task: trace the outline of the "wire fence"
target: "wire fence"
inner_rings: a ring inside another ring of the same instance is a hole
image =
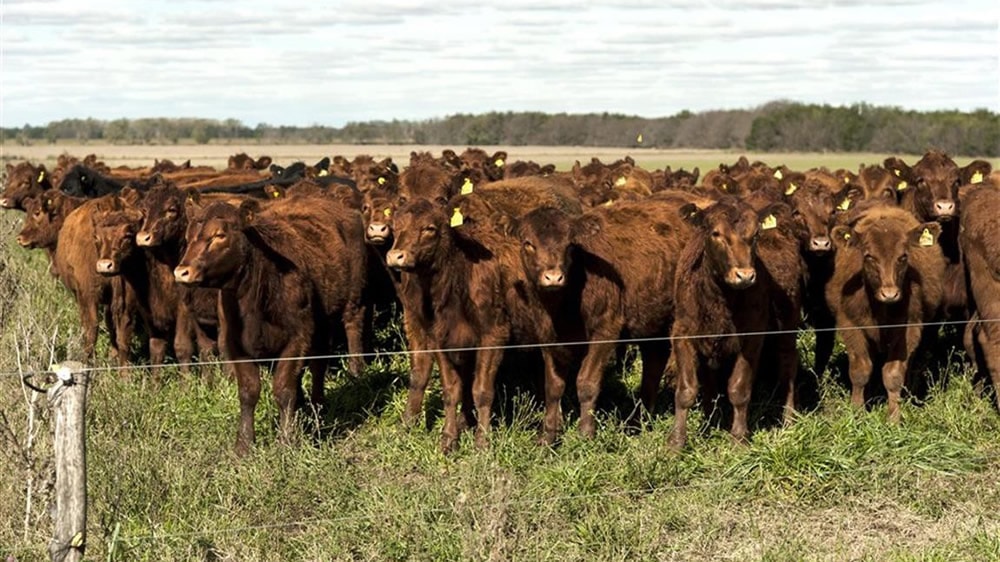
[[[83,368],[80,372],[101,373],[142,369],[225,366],[233,364],[323,360],[330,361],[347,360],[358,357],[367,359],[379,357],[407,356],[423,354],[474,352],[486,350],[523,350],[572,347],[606,344],[624,345],[731,337],[760,337],[809,333],[875,330],[956,326],[964,326],[970,322],[981,324],[1000,322],[998,319],[952,320],[925,322],[864,325],[860,326],[820,328],[802,328],[745,332],[735,332],[637,338],[622,338],[599,340],[584,340],[565,342],[519,343],[491,346],[476,346],[449,348],[388,350],[357,353],[346,353],[228,360],[224,359],[175,363],[93,366]],[[48,369],[0,371],[0,377],[20,377],[45,375],[54,372]]]

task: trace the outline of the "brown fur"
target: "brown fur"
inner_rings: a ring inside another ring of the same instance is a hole
[[[10,163],[6,163],[6,184],[0,196],[0,208],[10,209],[25,210],[24,201],[29,198],[35,197],[53,186],[44,165],[34,166],[29,162],[25,161],[14,165]]]
[[[282,440],[291,435],[295,405],[299,395],[303,356],[327,354],[331,348],[331,334],[340,324],[346,333],[351,367],[356,374],[362,370],[362,326],[365,312],[362,300],[367,265],[360,216],[330,198],[306,195],[279,199],[266,208],[249,199],[238,208],[218,202],[202,207],[190,201],[186,249],[174,274],[179,282],[220,288],[220,348],[226,360],[241,361],[250,359],[283,358],[275,368],[272,389],[280,411],[279,427]],[[240,390],[241,413],[236,444],[237,453],[245,455],[254,440],[253,414],[260,392],[260,370],[255,364],[242,362],[234,364]],[[325,360],[312,361],[313,402],[321,402]]]
[[[870,209],[852,226],[837,226],[832,233],[837,247],[834,274],[826,289],[827,303],[835,313],[837,327],[847,349],[852,387],[852,404],[861,407],[864,401],[864,391],[874,364],[883,360],[882,377],[888,396],[888,412],[891,422],[900,420],[899,403],[910,359],[921,339],[922,323],[933,320],[940,308],[945,264],[939,245],[932,242],[930,246],[920,245],[919,238],[925,229],[934,239],[941,233],[938,223],[921,223],[907,211],[889,205]],[[886,329],[878,326],[901,326]]]
[[[776,213],[772,207],[756,212],[747,203],[727,197],[702,211],[691,205],[682,207],[681,212],[699,228],[681,254],[675,278],[676,317],[672,331],[678,375],[675,397],[676,418],[670,441],[672,448],[681,448],[686,442],[688,413],[698,393],[699,381],[707,386],[703,398],[714,397],[715,372],[720,371],[727,383],[729,400],[734,410],[731,434],[736,441],[745,440],[748,434],[747,412],[763,339],[762,334],[772,321],[768,295],[777,290],[768,270],[757,256],[755,240],[768,234],[760,232],[762,219]],[[792,399],[791,381],[783,380],[789,386],[786,401]]]
[[[982,375],[988,373],[994,386],[998,407],[1000,407],[1000,254],[995,250],[1000,233],[1000,185],[987,184],[969,190],[963,204],[960,240],[968,282],[970,310],[974,312],[966,330],[966,349],[970,356],[975,359]]]

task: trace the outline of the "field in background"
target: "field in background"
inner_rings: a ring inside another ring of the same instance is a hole
[[[590,442],[576,436],[572,393],[564,402],[568,426],[563,444],[552,450],[534,444],[542,413],[533,387],[502,376],[491,450],[477,451],[466,434],[456,456],[445,458],[438,452],[441,406],[436,380],[429,392],[427,425],[409,430],[401,427],[408,363],[405,355],[384,353],[357,380],[338,373],[327,378],[328,411],[304,421],[301,442],[291,447],[275,444],[277,413],[266,385],[257,414],[258,446],[241,462],[231,455],[237,412],[236,387],[218,369],[214,388],[168,370],[163,388],[154,388],[141,369],[97,372],[87,415],[90,507],[87,559],[95,560],[815,560],[1000,560],[1000,441],[1000,417],[990,399],[977,396],[970,374],[958,357],[928,357],[931,389],[925,401],[903,405],[903,425],[890,428],[879,402],[867,412],[852,411],[839,371],[847,362],[841,353],[834,358],[835,371],[821,379],[818,403],[787,429],[775,426],[754,407],[755,433],[750,447],[732,446],[725,431],[693,415],[689,448],[671,455],[664,446],[672,421],[670,393],[663,391],[660,409],[644,431],[630,435],[621,420],[634,406],[639,366],[631,355],[609,373],[600,404],[598,437]],[[34,450],[27,450],[28,398],[13,370],[43,368],[78,351],[78,320],[69,294],[48,274],[45,255],[20,249],[13,242],[22,215],[2,211],[0,221],[0,450],[0,559],[43,560],[50,531],[44,477],[32,481],[32,510],[24,517],[28,475],[46,475],[47,424],[35,425]],[[222,166],[231,153],[269,154],[279,162],[361,152],[407,161],[410,146],[86,146],[3,147],[3,157],[53,160],[63,149],[80,156],[94,151],[109,164],[144,165],[156,157]],[[512,147],[509,156],[566,165],[597,155],[607,162],[629,152],[643,166],[706,167],[736,160],[738,153],[573,148]],[[761,159],[794,167],[820,165],[855,168],[859,162],[880,162],[885,155],[766,155]],[[379,334],[382,350],[401,345],[398,320]],[[803,333],[799,341],[806,373],[811,362],[811,334]]]
[[[24,160],[52,162],[63,152],[81,156],[94,153],[109,165],[139,166],[152,164],[154,158],[169,159],[178,164],[190,158],[193,164],[225,167],[229,156],[239,152],[246,152],[252,156],[269,155],[279,164],[300,160],[313,163],[327,156],[342,155],[351,158],[358,154],[368,154],[378,158],[390,156],[399,164],[407,163],[412,150],[426,150],[438,156],[443,148],[451,148],[461,153],[465,146],[391,145],[263,145],[253,144],[165,145],[145,146],[133,145],[65,144],[22,146],[8,143],[0,147],[0,157],[4,160]],[[553,163],[560,169],[568,169],[576,159],[585,164],[594,155],[607,163],[631,154],[639,165],[651,170],[670,165],[672,169],[700,167],[703,173],[721,163],[731,164],[743,153],[752,161],[758,159],[773,165],[785,164],[794,169],[805,169],[818,166],[856,170],[859,164],[880,164],[890,154],[860,153],[756,153],[715,150],[669,150],[637,148],[565,147],[535,146],[481,146],[491,154],[497,150],[507,150],[510,159],[533,160],[541,164]],[[911,164],[920,158],[913,155],[898,155]],[[963,165],[972,159],[956,157],[956,162]],[[994,167],[1000,166],[1000,159],[993,159]]]

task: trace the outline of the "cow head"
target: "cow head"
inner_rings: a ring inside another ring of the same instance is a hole
[[[770,206],[759,212],[755,211],[745,203],[732,198],[728,198],[702,210],[692,203],[681,206],[678,213],[699,230],[703,242],[705,259],[713,276],[720,279],[728,286],[735,289],[743,289],[753,286],[757,279],[755,252],[756,240],[762,228],[767,229],[776,227],[777,218]]]
[[[527,279],[540,291],[557,291],[566,285],[576,249],[576,239],[600,230],[600,218],[590,215],[574,218],[559,209],[548,207],[542,207],[531,211],[516,220],[508,219],[506,229],[520,240],[520,253],[523,269]]]
[[[136,234],[136,244],[141,247],[155,247],[163,244],[176,242],[182,239],[186,227],[185,204],[187,194],[173,185],[160,185],[152,188],[146,194],[138,203],[137,208],[143,217],[141,225]]]
[[[97,273],[104,275],[118,275],[121,271],[121,267],[135,249],[135,234],[142,220],[142,214],[131,205],[134,192],[127,187],[121,197],[113,195],[110,209],[97,212],[92,215],[93,226],[98,259],[95,265]]]
[[[245,231],[251,228],[261,207],[259,202],[252,199],[243,201],[239,207],[218,201],[202,206],[198,197],[190,197],[185,204],[188,223],[186,234],[186,248],[174,272],[175,280],[180,283],[217,288],[231,288],[236,274],[247,262],[252,246]]]
[[[893,221],[878,221],[867,228],[859,229],[844,225],[834,227],[833,236],[837,245],[846,250],[859,252],[863,260],[862,273],[864,281],[876,300],[886,304],[892,304],[900,301],[903,297],[904,282],[908,271],[910,254],[915,250],[934,245],[941,232],[941,226],[936,222],[926,222],[911,228],[903,228]]]
[[[940,222],[946,222],[959,217],[959,202],[958,191],[961,186],[977,183],[989,175],[992,168],[990,164],[982,160],[976,160],[961,168],[944,152],[933,150],[927,152],[912,168],[899,158],[891,157],[886,159],[884,164],[899,180],[897,188],[904,197],[912,197],[915,212],[921,220],[934,220]]]
[[[373,189],[364,193],[361,209],[363,222],[365,229],[365,241],[369,244],[378,246],[391,245],[393,237],[392,221],[396,205],[392,194],[382,189]]]
[[[792,210],[792,218],[799,226],[803,250],[813,255],[824,255],[832,252],[833,244],[830,235],[830,228],[834,211],[834,197],[826,187],[814,181],[807,181],[803,174],[789,173],[782,178],[783,193]]]
[[[34,166],[27,162],[22,162],[16,165],[6,164],[7,181],[3,191],[0,195],[0,208],[25,210],[24,202],[28,198],[35,197],[45,190],[52,187],[47,170],[44,165]]]
[[[450,216],[440,204],[423,199],[418,199],[398,208],[394,213],[393,224],[395,239],[392,247],[387,254],[386,259],[388,265],[396,269],[411,271],[431,267],[440,262],[442,256],[446,254],[452,243],[451,229],[461,227],[463,215],[457,210],[453,210]]]
[[[26,212],[25,222],[17,238],[17,243],[24,248],[55,248],[57,243],[59,230],[62,225],[62,219],[65,215],[60,211],[64,200],[63,194],[57,190],[48,190],[39,196],[23,200],[23,205]]]

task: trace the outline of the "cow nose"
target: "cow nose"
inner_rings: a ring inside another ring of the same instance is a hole
[[[878,298],[881,302],[888,303],[894,303],[900,300],[901,294],[898,287],[881,287],[878,292]]]
[[[24,236],[22,235],[18,235],[20,236],[17,236],[16,240],[19,245],[23,247],[28,247],[29,243],[28,239]]]
[[[387,253],[386,258],[387,264],[391,267],[398,268],[402,267],[405,263],[406,259],[406,252],[402,250],[391,250]]]
[[[562,287],[565,283],[565,277],[562,272],[557,269],[551,269],[543,272],[540,285],[543,287]]]
[[[152,236],[150,232],[144,231],[140,231],[136,236],[136,244],[139,246],[150,246],[152,242]]]
[[[12,206],[12,205],[8,198],[0,198],[0,207],[7,208],[13,207]]]
[[[814,252],[823,252],[828,251],[832,248],[830,238],[826,236],[819,236],[813,237],[810,241],[810,250]]]
[[[191,268],[188,266],[177,266],[174,271],[174,277],[176,282],[181,283],[190,283],[192,278],[191,272]]]
[[[373,223],[368,226],[367,233],[368,238],[384,238],[388,235],[389,229],[388,225],[383,223]]]
[[[948,200],[939,200],[934,203],[934,207],[935,211],[938,216],[953,216],[955,213],[955,205],[954,201]]]
[[[756,276],[756,272],[754,268],[734,268],[733,273],[734,285],[738,287],[749,287],[755,282]]]
[[[108,274],[117,273],[117,268],[114,260],[108,259],[99,259],[96,264],[96,271],[99,273]]]

